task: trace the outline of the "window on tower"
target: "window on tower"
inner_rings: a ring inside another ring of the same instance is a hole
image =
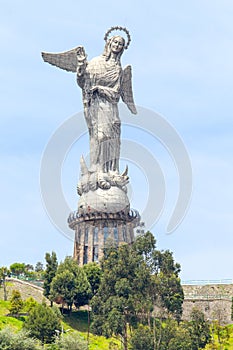
[[[93,260],[94,262],[98,262],[98,246],[94,246],[93,249]]]
[[[103,229],[104,239],[104,243],[105,243],[108,237],[108,227],[106,226],[105,225]]]
[[[94,245],[98,243],[98,227],[95,227],[94,230],[94,235],[93,239]]]
[[[83,264],[87,264],[88,262],[88,248],[86,245],[84,248],[83,263]]]
[[[84,244],[87,245],[88,245],[88,226],[87,228],[86,226],[85,231]]]

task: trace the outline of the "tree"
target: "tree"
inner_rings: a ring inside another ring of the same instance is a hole
[[[38,306],[38,302],[32,297],[30,297],[26,299],[24,303],[24,309],[26,312],[30,312],[37,304]]]
[[[91,287],[92,292],[92,296],[94,296],[98,290],[98,288],[99,288],[102,275],[102,271],[100,267],[96,262],[92,262],[92,263],[85,264],[83,267],[85,273],[87,277],[87,279]]]
[[[26,277],[32,279],[36,279],[36,274],[34,270],[34,266],[31,264],[25,264],[24,275]]]
[[[67,304],[69,312],[73,311],[72,310],[72,306],[74,303],[76,307],[87,304],[91,293],[90,286],[85,273],[83,269],[77,265],[77,263],[70,257],[66,257],[64,261],[65,262],[61,262],[57,270],[56,276],[54,278],[51,285],[51,294],[52,300],[62,303],[62,305]]]
[[[160,322],[159,328],[161,332],[160,342],[157,342],[156,345],[155,349],[158,350],[188,350],[192,349],[192,341],[190,335],[188,331],[184,326],[183,324],[177,324],[179,323],[175,320],[171,318],[168,318],[164,321],[158,321],[157,326]]]
[[[31,264],[25,264],[25,271],[30,271],[28,272],[34,271],[34,266]]]
[[[55,340],[56,330],[61,331],[61,327],[60,320],[57,315],[52,308],[48,307],[44,301],[42,304],[39,304],[32,308],[24,324],[24,328],[29,332],[31,336],[36,338],[40,340],[42,344],[47,343],[51,343]]]
[[[43,263],[41,262],[37,262],[35,266],[35,271],[38,272],[42,272],[43,270]]]
[[[53,303],[53,302],[51,299],[50,294],[50,290],[52,281],[56,274],[57,269],[58,265],[56,253],[54,252],[50,253],[46,253],[45,257],[46,263],[46,267],[44,275],[44,296],[51,300],[51,307]]]
[[[153,335],[152,330],[147,326],[140,324],[136,330],[134,332],[130,340],[131,349],[134,350],[154,350],[154,346]]]
[[[5,327],[7,328],[3,328],[0,332],[0,348],[2,349],[17,350],[42,350],[42,348],[39,344],[39,343],[34,340],[36,339],[29,338],[28,334],[24,331],[20,331],[17,333],[13,333],[12,329]]]
[[[168,349],[171,350],[188,350],[192,349],[192,341],[189,333],[188,330],[181,326],[176,328],[175,335],[174,337],[170,339]]]
[[[109,337],[113,334],[117,334],[122,336],[123,340],[124,349],[128,350],[128,336],[127,332],[128,324],[132,326],[135,322],[143,317],[150,312],[151,304],[148,298],[148,290],[147,288],[150,284],[150,272],[144,261],[142,256],[140,255],[128,245],[123,245],[118,248],[111,247],[106,250],[102,264],[103,274],[100,286],[97,293],[92,299],[91,303],[93,315],[92,320],[92,329],[97,334],[102,334]]]
[[[153,235],[149,231],[138,237],[132,247],[137,253],[143,257],[146,264],[150,270],[151,274],[150,298],[153,303],[153,306],[161,309],[164,317],[165,312],[175,317],[178,322],[181,318],[182,312],[182,306],[184,298],[184,295],[179,276],[180,270],[180,264],[174,262],[173,255],[171,251],[160,251],[156,249],[156,241]]]
[[[154,320],[153,327],[151,327],[140,325],[138,327],[134,332],[130,340],[131,348],[133,350],[170,350],[188,350],[192,349],[192,342],[188,330],[181,324],[179,325],[176,320],[169,318],[162,321],[158,319]]]
[[[73,273],[67,270],[66,271],[59,273],[57,273],[52,282],[51,287],[51,296],[52,300],[62,304],[62,311],[63,313],[63,308],[66,303],[69,311],[71,311],[74,300],[76,293],[76,281],[75,277]]]
[[[20,263],[16,262],[17,263],[14,263],[10,265],[10,269],[11,273],[17,276],[18,277],[25,272],[25,265],[24,263]]]
[[[10,272],[8,268],[4,266],[0,268],[0,285],[4,286],[3,287],[4,297],[4,301],[7,301],[7,296],[6,281],[6,277],[10,275]]]
[[[180,271],[180,265],[174,263],[173,255],[169,251],[161,252],[156,249],[154,236],[149,231],[145,235],[139,236],[131,246],[127,245],[122,245],[118,248],[110,247],[106,248],[104,257],[101,263],[101,267],[103,272],[99,289],[91,301],[93,315],[92,320],[92,328],[95,333],[110,336],[117,333],[123,337],[124,349],[127,349],[128,338],[127,331],[128,327],[134,327],[139,323],[151,325],[152,312],[154,308],[159,306],[163,317],[170,314],[179,320],[182,311],[183,293],[178,275]]]
[[[211,337],[209,324],[205,321],[204,313],[197,309],[198,308],[193,308],[193,309],[190,316],[191,316],[191,320],[189,323],[188,328],[192,342],[192,350],[197,350],[200,348],[205,348],[206,344],[210,341]]]
[[[221,325],[219,321],[218,320],[214,320],[211,325],[212,333],[216,335],[217,336],[218,344],[219,342],[220,346],[223,346],[223,344],[229,341],[230,335],[230,331],[229,327],[225,325],[226,326]]]
[[[23,300],[22,300],[20,292],[17,290],[13,290],[12,293],[12,297],[11,295],[9,310],[11,314],[17,317],[22,309],[24,305]]]

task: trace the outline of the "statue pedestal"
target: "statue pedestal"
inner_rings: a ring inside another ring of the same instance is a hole
[[[111,188],[107,189],[98,188],[97,190],[84,193],[80,196],[77,211],[71,213],[68,219],[69,227],[75,231],[74,254],[74,258],[80,266],[90,262],[98,262],[102,257],[104,253],[104,248],[110,245],[118,246],[122,244],[131,244],[134,240],[134,228],[138,226],[140,222],[140,216],[137,211],[130,209],[129,201],[126,192],[117,186],[112,186]]]
[[[107,189],[103,189],[99,188],[95,191],[91,191],[82,194],[79,200],[78,205],[78,212],[81,214],[96,212],[111,213],[116,213],[122,211],[128,213],[130,206],[129,200],[127,195],[125,191],[120,188],[116,186],[112,186],[111,188]]]

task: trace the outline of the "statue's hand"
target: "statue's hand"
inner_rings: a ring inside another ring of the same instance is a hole
[[[97,86],[95,86],[91,88],[90,91],[90,92],[94,94],[95,93],[99,92],[99,87]]]
[[[80,46],[80,48],[79,46],[76,53],[77,55],[77,73],[78,77],[80,77],[84,74],[87,64],[87,59],[86,61],[87,56],[86,56],[84,48]]]
[[[93,93],[97,93],[102,96],[105,96],[106,94],[106,92],[104,88],[100,86],[97,85],[93,87],[89,90]]]
[[[77,52],[77,58],[78,62],[81,62],[79,63],[86,61],[87,58],[84,48],[80,46],[81,47],[78,47],[76,54]]]

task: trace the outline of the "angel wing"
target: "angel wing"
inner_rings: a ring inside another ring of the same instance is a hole
[[[133,114],[137,114],[137,111],[134,103],[132,87],[132,74],[131,67],[132,66],[128,65],[124,68],[123,73],[123,75],[121,85],[121,90],[120,94],[122,99],[126,104],[129,109]]]
[[[44,61],[50,63],[50,64],[58,67],[67,71],[76,72],[77,66],[78,66],[78,62],[77,55],[79,55],[81,51],[85,53],[84,49],[81,45],[77,47],[72,49],[68,51],[59,53],[50,53],[42,52],[42,57]]]

